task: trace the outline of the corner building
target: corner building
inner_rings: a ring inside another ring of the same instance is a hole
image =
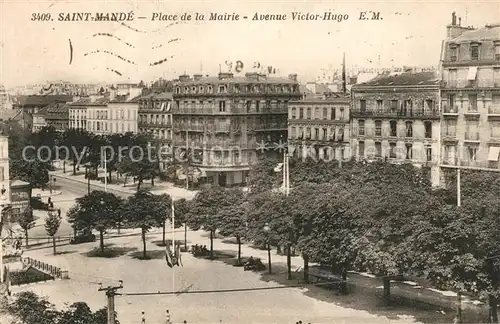
[[[220,73],[215,77],[205,77],[198,75],[191,77],[187,75],[180,76],[174,87],[174,98],[173,123],[176,161],[182,160],[188,146],[189,165],[200,169],[205,176],[201,181],[207,184],[217,184],[223,186],[234,186],[246,184],[247,173],[251,164],[256,162],[259,154],[282,154],[283,150],[282,144],[286,146],[288,106],[288,101],[300,99],[301,95],[296,75],[292,74],[288,78],[276,78],[258,73],[247,73],[243,76],[235,76],[231,73]]]
[[[461,27],[461,18],[457,18],[453,12],[451,24],[447,26],[447,37],[443,44],[440,66],[443,82],[441,91],[442,119],[442,152],[441,167],[446,168],[458,168],[500,170],[499,158],[500,148],[500,24],[494,25],[487,25],[483,28]]]
[[[352,100],[352,130],[351,145],[354,157],[358,159],[376,160],[381,159],[394,163],[411,163],[417,166],[425,165],[431,167],[431,179],[434,186],[438,186],[440,181],[439,156],[440,115],[439,108],[439,91],[440,81],[436,72],[418,72],[387,75],[382,75],[372,80],[353,86],[351,90]]]

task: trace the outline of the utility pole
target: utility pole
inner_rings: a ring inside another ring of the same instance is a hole
[[[97,290],[100,291],[105,291],[105,295],[107,296],[107,323],[110,324],[115,324],[115,308],[114,297],[117,295],[121,295],[116,291],[119,289],[123,288],[123,281],[119,280],[120,285],[112,287],[113,286],[103,287],[102,286]]]

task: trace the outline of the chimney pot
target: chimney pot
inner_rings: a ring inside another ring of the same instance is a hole
[[[452,25],[455,26],[456,24],[456,13],[454,12],[452,12]]]

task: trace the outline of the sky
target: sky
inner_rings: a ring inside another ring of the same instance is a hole
[[[243,61],[243,73],[251,71],[255,61],[264,67],[271,66],[282,76],[297,72],[301,81],[311,81],[328,69],[342,67],[342,52],[346,52],[346,68],[357,66],[369,68],[409,65],[416,66],[437,66],[441,47],[453,10],[462,18],[462,24],[483,28],[485,24],[500,23],[500,0],[488,1],[388,1],[284,1],[227,1],[223,0],[191,1],[115,1],[107,0],[25,1],[0,0],[0,83],[8,87],[32,83],[43,83],[48,80],[62,80],[78,83],[107,83],[149,81],[160,77],[171,79],[185,73],[215,74],[226,69],[225,62]],[[123,25],[117,22],[89,21],[58,21],[58,14],[79,13],[133,12],[135,19]],[[322,14],[326,11],[350,17],[343,21],[292,21],[291,12]],[[171,25],[172,21],[151,21],[152,13],[175,14],[205,14],[205,21],[189,21]],[[251,18],[256,14],[287,14],[287,21],[252,21]],[[207,21],[210,13],[240,14],[240,21]],[[358,20],[362,11],[380,12],[381,20]],[[32,21],[32,13],[49,14],[54,21]],[[101,53],[104,49],[136,64],[128,63],[110,54]],[[166,62],[153,66],[149,64],[167,58]],[[70,65],[70,41],[73,49],[72,60]],[[111,34],[115,37],[104,36],[97,33]],[[137,19],[142,15],[147,19]]]

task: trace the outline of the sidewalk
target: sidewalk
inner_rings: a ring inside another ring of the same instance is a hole
[[[32,188],[32,197],[36,197],[38,196],[42,198],[46,198],[59,195],[62,193],[60,190],[52,190],[52,194],[50,190],[51,189],[43,190],[38,188],[34,188],[33,190]]]
[[[141,188],[149,189],[152,193],[160,195],[161,194],[170,194],[174,199],[178,199],[182,198],[191,199],[196,195],[197,191],[191,191],[184,188],[175,187],[172,183],[156,180],[154,186],[151,186],[151,181],[143,182]],[[127,185],[123,186],[122,182],[124,178],[118,179],[116,177],[116,173],[113,173],[112,181],[106,185],[106,188],[111,191],[127,195],[132,195],[137,191],[137,183],[134,184],[132,179],[129,177]],[[81,170],[78,175],[73,175],[73,169],[66,167],[66,172],[65,174],[62,169],[50,172],[51,175],[57,178],[63,178],[72,181],[78,182],[87,186],[88,182]],[[95,190],[104,190],[104,183],[97,180],[90,180],[91,187]],[[104,176],[103,170],[99,170],[99,176]]]

